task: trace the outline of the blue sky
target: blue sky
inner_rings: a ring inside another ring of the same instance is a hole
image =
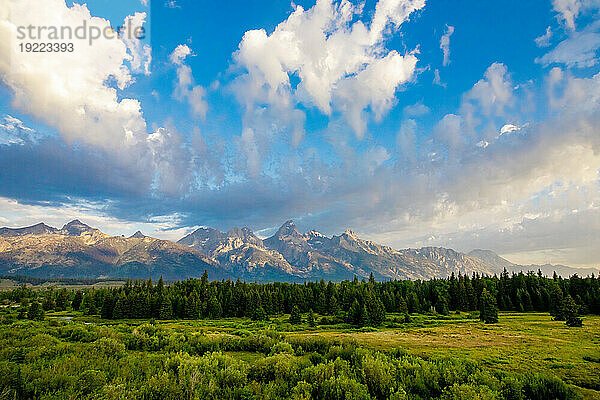
[[[414,0],[266,2],[209,3],[186,0],[123,1],[91,0],[84,5],[71,1],[0,0],[12,14],[0,16],[3,21],[0,74],[0,225],[17,226],[44,221],[58,226],[75,216],[112,234],[131,233],[138,229],[154,236],[177,239],[194,227],[206,225],[222,229],[245,225],[267,236],[287,219],[294,218],[301,229],[337,234],[348,227],[370,239],[395,247],[444,246],[464,251],[488,247],[518,262],[550,262],[586,266],[600,264],[600,199],[599,190],[600,148],[599,1],[593,0],[458,2]],[[73,54],[18,54],[9,26],[30,25],[122,25],[127,16],[149,32],[144,42],[99,39],[90,46],[76,41]]]

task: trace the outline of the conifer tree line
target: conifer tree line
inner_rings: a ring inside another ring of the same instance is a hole
[[[290,314],[290,323],[299,323],[308,312],[308,321],[315,325],[315,313],[324,316],[319,324],[345,322],[360,326],[378,326],[385,320],[387,312],[405,314],[433,312],[444,315],[454,311],[481,311],[481,319],[487,322],[497,322],[497,311],[548,312],[557,320],[563,320],[574,327],[581,324],[580,314],[600,314],[600,277],[581,278],[576,275],[566,279],[560,277],[546,278],[540,272],[510,274],[505,271],[500,276],[454,275],[446,279],[389,281],[377,282],[372,277],[367,281],[357,279],[339,282],[312,281],[303,283],[249,283],[238,280],[209,281],[206,273],[199,279],[190,279],[166,285],[161,278],[156,284],[151,280],[128,281],[123,287],[72,291],[64,289],[40,292],[22,287],[3,294],[15,301],[27,301],[32,298],[41,305],[41,310],[63,310],[69,307],[108,319],[137,318],[172,319],[188,319],[234,317],[249,317],[260,321],[272,315]],[[33,314],[39,314],[37,305]]]

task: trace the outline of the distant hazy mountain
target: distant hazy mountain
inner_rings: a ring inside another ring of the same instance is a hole
[[[505,268],[509,271],[513,271],[513,268],[518,266],[517,265],[501,257],[494,252],[490,250],[485,250],[477,249],[468,253],[469,256],[480,259],[486,263],[492,268],[494,272],[498,273],[502,272]]]
[[[590,268],[577,268],[560,265],[545,264],[543,265],[532,264],[526,265],[521,265],[513,263],[501,257],[491,250],[483,250],[477,249],[470,252],[469,256],[480,259],[489,265],[495,273],[499,274],[505,269],[509,272],[527,272],[531,271],[536,272],[540,270],[544,276],[552,276],[555,272],[559,275],[565,277],[571,276],[577,274],[580,276],[588,276],[592,274],[598,275],[599,271],[598,269]]]
[[[311,279],[337,280],[368,277],[371,273],[378,279],[422,279],[441,278],[456,274],[500,274],[505,267],[509,272],[541,269],[548,276],[554,272],[566,276],[576,273],[586,275],[593,271],[562,266],[521,266],[512,263],[487,250],[475,250],[467,254],[444,248],[429,247],[418,249],[397,250],[360,238],[351,231],[329,237],[313,230],[306,233],[299,232],[293,221],[286,221],[272,237],[262,240],[247,228],[233,228],[227,234],[211,228],[200,228],[175,243],[145,236],[139,231],[130,237],[110,236],[75,219],[59,230],[41,223],[30,227],[20,228],[0,228],[0,274],[15,274],[38,277],[88,277],[92,278],[103,277],[144,278],[151,276],[173,280],[200,276],[206,269],[211,279],[233,278],[267,281],[281,280],[292,281]]]

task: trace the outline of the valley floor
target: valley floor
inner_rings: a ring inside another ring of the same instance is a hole
[[[400,316],[391,314],[382,328],[354,328],[346,324],[309,326],[305,323],[294,325],[288,324],[288,316],[273,317],[268,322],[237,318],[210,320],[144,321],[136,320],[107,321],[73,312],[47,313],[43,322],[19,321],[0,321],[0,366],[5,377],[0,381],[0,391],[13,384],[5,373],[19,369],[19,374],[28,373],[45,384],[55,385],[54,395],[60,394],[61,386],[69,387],[69,382],[56,382],[43,374],[59,374],[69,368],[54,364],[69,347],[76,353],[67,356],[72,361],[89,351],[95,357],[108,346],[113,352],[138,354],[144,361],[131,362],[132,366],[152,369],[152,357],[187,352],[196,357],[215,351],[221,351],[238,362],[250,364],[250,376],[255,367],[279,352],[285,353],[289,342],[294,348],[292,361],[313,364],[320,348],[326,348],[329,355],[334,345],[343,343],[352,348],[360,347],[385,353],[393,352],[416,356],[426,361],[448,358],[456,362],[475,363],[478,369],[492,373],[500,371],[518,374],[532,374],[539,373],[560,378],[584,399],[600,399],[600,316],[586,316],[582,328],[569,328],[563,322],[553,321],[547,313],[500,313],[500,323],[487,326],[465,313],[447,316],[431,315],[412,315],[411,323],[400,323]],[[104,371],[100,384],[110,381],[111,371]],[[473,397],[460,395],[448,398],[498,398],[494,397]],[[113,385],[115,391],[124,382],[117,379]],[[100,365],[113,353],[101,357]],[[285,346],[273,344],[285,341]],[[95,344],[103,340],[101,348]],[[142,355],[151,353],[146,360]],[[245,343],[242,347],[232,343]]]

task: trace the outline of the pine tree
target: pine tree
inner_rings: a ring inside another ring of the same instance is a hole
[[[363,304],[362,308],[360,308],[360,312],[358,320],[358,326],[367,326],[374,325],[372,322],[368,311],[366,305]]]
[[[109,319],[113,318],[114,299],[113,298],[111,293],[107,292],[104,296],[103,298],[101,310],[100,314],[102,319]]]
[[[292,308],[289,321],[293,324],[300,324],[302,321],[300,310],[298,306],[296,305],[295,304]]]
[[[496,303],[496,299],[484,287],[482,294],[480,304],[481,302],[480,320],[487,324],[492,323],[498,323],[498,309]]]
[[[44,298],[44,300],[42,306],[45,312],[46,311],[52,310],[56,307],[52,292],[47,292]]]
[[[379,297],[371,293],[368,295],[366,304],[365,305],[367,313],[366,318],[369,321],[362,321],[375,326],[377,326],[384,322],[386,316],[384,307],[382,302]]]
[[[83,294],[81,290],[78,290],[75,294],[71,305],[73,309],[73,310],[78,311],[80,308],[82,302],[83,296]]]
[[[440,296],[435,306],[435,308],[436,312],[442,315],[448,315],[449,313],[448,302],[447,302],[445,297]]]
[[[193,292],[187,299],[187,301],[185,305],[185,309],[186,317],[192,319],[198,319],[200,315],[200,308],[199,297],[197,292]]]
[[[561,320],[565,320],[564,309],[563,293],[561,289],[558,284],[554,283],[551,287],[550,292],[550,315],[554,317],[554,319],[559,321]]]
[[[208,301],[207,306],[207,313],[209,317],[214,319],[217,318],[221,317],[222,313],[222,308],[220,303],[215,295],[212,295]]]
[[[570,294],[564,301],[563,311],[564,309],[564,314],[567,326],[572,327],[582,327],[582,320],[579,316],[580,307],[574,300]]]
[[[31,303],[31,304],[28,311],[27,318],[33,320],[43,320],[44,318],[44,311],[40,303],[36,301],[35,301]]]
[[[251,315],[252,320],[259,321],[268,320],[267,315],[263,307],[261,306],[257,307],[255,310],[255,312]]]
[[[405,297],[399,297],[398,304],[398,312],[402,314],[408,314],[408,306],[406,300],[403,298]]]
[[[366,325],[368,317],[366,307],[365,309],[364,304],[362,307],[356,298],[355,298],[348,312],[347,317],[347,321],[351,324],[355,325],[360,326]]]
[[[338,300],[336,296],[335,295],[331,297],[329,303],[329,311],[330,315],[336,315],[340,310],[340,308]]]
[[[163,296],[161,299],[160,310],[159,315],[159,319],[163,320],[167,320],[172,319],[172,304],[169,296]],[[159,285],[161,281],[159,279]],[[162,281],[162,276],[161,279]]]
[[[316,326],[315,316],[313,311],[311,308],[308,313],[307,320],[309,326],[314,327]]]
[[[122,319],[126,317],[125,301],[125,297],[121,292],[118,296],[114,306],[112,318],[115,319]]]
[[[66,289],[62,288],[58,293],[56,299],[56,309],[59,311],[63,311],[66,309],[69,298],[69,293]]]
[[[159,295],[163,294],[164,288],[164,282],[162,276],[163,275],[161,275],[159,280],[156,286],[156,291]]]
[[[86,315],[94,315],[98,314],[98,313],[95,302],[93,298],[91,293],[87,293],[83,298],[82,302],[81,307]]]

